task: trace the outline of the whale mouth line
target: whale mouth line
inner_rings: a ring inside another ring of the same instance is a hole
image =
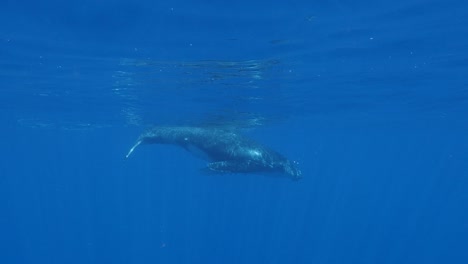
[[[126,156],[127,159],[132,153],[135,149],[137,147],[142,143],[142,140],[139,141],[131,148]]]

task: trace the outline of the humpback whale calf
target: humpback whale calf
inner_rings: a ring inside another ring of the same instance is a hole
[[[261,144],[232,131],[219,128],[203,127],[186,127],[156,127],[144,132],[126,155],[127,159],[137,147],[142,144],[170,144],[180,146],[197,156],[201,156],[209,162],[206,169],[211,172],[220,173],[251,173],[276,172],[295,180],[301,179],[301,171],[296,167],[297,163],[289,160],[277,152],[269,149]]]

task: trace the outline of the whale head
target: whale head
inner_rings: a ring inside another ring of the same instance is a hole
[[[289,161],[289,160],[284,164],[283,165],[283,171],[288,175],[289,175],[292,180],[298,180],[302,178],[302,172],[297,168],[298,162],[296,161]]]

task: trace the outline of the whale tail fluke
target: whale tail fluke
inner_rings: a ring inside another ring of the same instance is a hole
[[[126,156],[127,159],[132,153],[135,149],[137,147],[142,143],[142,140],[140,140],[131,148]]]

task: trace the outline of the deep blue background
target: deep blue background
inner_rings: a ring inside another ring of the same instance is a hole
[[[468,263],[468,82],[468,5],[463,1],[410,1],[234,1],[171,2],[145,1],[4,1],[0,13],[0,109],[2,157],[0,161],[0,263]],[[143,129],[152,124],[194,124],[208,122],[242,124],[244,133],[299,162],[304,178],[299,181],[255,175],[203,175],[199,170],[205,163],[172,146],[141,147],[126,161],[125,155]]]

